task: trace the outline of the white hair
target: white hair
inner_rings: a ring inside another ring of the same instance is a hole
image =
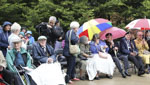
[[[49,22],[52,21],[56,22],[56,17],[54,16],[50,16],[49,18]]]
[[[15,22],[14,23],[11,27],[11,32],[13,33],[19,30],[19,32],[21,28],[20,24],[19,24]]]
[[[72,29],[79,28],[80,25],[79,24],[77,21],[72,21],[70,24],[70,28]]]

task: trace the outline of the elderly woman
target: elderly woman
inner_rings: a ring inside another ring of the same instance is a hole
[[[78,43],[79,41],[79,39],[77,35],[76,36],[76,32],[77,32],[79,27],[79,23],[75,21],[71,22],[70,26],[71,30],[70,30],[66,33],[65,40],[65,46],[63,52],[63,53],[67,60],[67,66],[68,64],[67,69],[67,75],[68,75],[70,80],[69,83],[72,83],[71,79],[74,80],[80,80],[76,78],[75,77],[75,70],[76,56],[70,53],[69,50],[69,36],[71,33],[71,44],[74,45]]]
[[[3,30],[1,34],[0,32],[0,51],[1,49],[3,53],[6,58],[7,48],[9,48],[8,37],[10,36],[11,32],[10,33],[11,23],[7,21],[5,21],[3,25]]]
[[[89,44],[88,43],[88,38],[86,36],[82,36],[80,39],[80,44],[79,45],[81,52],[78,56],[79,59],[78,60],[80,64],[80,80],[85,80],[85,75],[82,75],[85,73],[86,69],[87,62],[86,64],[87,59],[91,57],[90,54],[89,48],[90,48]]]
[[[24,67],[27,67],[32,68],[31,63],[31,59],[30,55],[25,49],[21,47],[22,41],[20,38],[21,37],[16,37],[12,38],[13,40],[12,39],[13,48],[7,52],[6,61],[7,61],[8,69],[13,72],[16,72],[15,68],[12,66],[15,65],[17,67],[20,65]]]
[[[80,78],[81,80],[85,80],[85,75],[83,75],[83,71],[84,73],[86,71],[88,75],[89,79],[89,80],[93,80],[95,78],[97,80],[99,80],[97,68],[96,70],[96,64],[94,59],[92,55],[91,56],[90,45],[88,43],[88,38],[86,36],[82,36],[80,39],[80,44],[79,45],[81,52],[78,57],[80,58],[80,66],[81,64],[80,69]]]
[[[23,48],[21,47],[22,41],[20,38],[21,37],[13,37],[12,40],[13,48],[10,50],[8,50],[6,57],[7,66],[10,71],[16,73],[17,73],[16,67],[17,69],[21,70],[19,69],[20,67],[20,66],[28,68],[32,68],[31,63],[31,57],[29,53]],[[29,77],[30,82],[32,85],[36,85],[33,80],[32,80],[30,76]],[[23,85],[21,81],[19,85]]]
[[[150,66],[149,68],[150,62],[150,52],[148,51],[149,49],[148,43],[143,39],[143,32],[139,31],[138,33],[137,31],[137,37],[135,41],[135,44],[139,52],[139,56],[141,56],[144,61],[145,65],[146,63],[146,69],[147,67],[146,72],[148,72],[149,74],[150,70]]]
[[[8,38],[8,40],[10,47],[11,50],[13,47],[13,43],[12,42],[14,37],[19,37],[19,35],[21,27],[18,23],[15,22],[11,27],[11,33],[12,33]],[[20,46],[26,49],[26,46],[22,41],[22,46]]]
[[[101,49],[104,48],[102,49],[109,47],[105,45],[107,44],[105,43],[104,45],[104,41],[101,45],[100,42],[99,38],[100,40],[99,35],[100,34],[94,34],[92,41],[90,44],[90,51],[91,51],[93,55],[95,60],[96,60],[97,68],[97,70],[101,73],[103,73],[107,75],[105,76],[111,79],[112,78],[115,66],[115,65],[112,59],[111,55],[107,54],[109,53],[103,52],[106,51]]]

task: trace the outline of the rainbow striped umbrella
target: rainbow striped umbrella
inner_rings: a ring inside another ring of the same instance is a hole
[[[90,20],[89,21],[84,23],[79,29],[77,33],[77,36],[78,34],[80,38],[82,36],[86,36],[90,39],[88,40],[92,40],[93,35],[96,33],[100,33],[100,32],[112,27],[112,26],[111,22],[105,19],[101,18],[99,18]]]

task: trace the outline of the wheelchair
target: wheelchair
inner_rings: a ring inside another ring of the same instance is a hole
[[[36,84],[32,79],[27,73],[29,72],[20,65],[18,67],[14,66],[15,70],[17,71],[17,75],[18,75],[23,85],[36,85]]]
[[[9,85],[11,85],[7,83],[4,79],[0,78],[0,84]]]

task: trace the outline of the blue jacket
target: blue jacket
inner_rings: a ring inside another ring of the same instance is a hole
[[[98,54],[98,52],[102,52],[102,51],[100,47],[101,46],[105,46],[106,45],[105,41],[100,40],[99,44],[97,45],[96,46],[94,41],[91,41],[90,44],[90,50],[92,54]],[[106,52],[108,52],[109,48],[106,48]]]
[[[126,38],[122,38],[120,42],[120,47],[121,53],[126,55],[130,55],[130,52],[132,52],[128,49],[127,42]],[[135,43],[132,39],[130,42],[130,46],[132,44],[133,48],[133,52],[134,51],[138,53],[138,49],[136,48]]]
[[[2,27],[0,25],[0,33],[4,32],[3,31]]]
[[[94,41],[91,41],[90,44],[90,50],[92,54],[99,54],[97,53],[101,51],[99,44],[96,46]]]
[[[48,58],[50,57],[53,58],[53,61],[56,61],[56,55],[54,53],[54,49],[52,48],[53,47],[47,44],[46,47],[47,52],[51,55],[49,56],[48,56],[44,53],[43,49],[39,43],[37,42],[33,44],[33,48],[32,53],[33,51],[33,57],[35,60],[36,61],[40,61],[42,63],[46,63]]]
[[[17,50],[13,49],[10,49],[12,50],[8,50],[6,58],[7,66],[9,70],[13,72],[17,72],[15,68],[14,67],[15,63],[14,63],[16,56],[15,51]],[[29,53],[23,48],[19,48],[22,49],[20,51],[23,59],[25,63],[26,67],[33,68],[31,64],[31,57]]]
[[[6,57],[7,49],[7,48],[9,45],[8,41],[8,37],[6,35],[7,32],[6,31],[2,31],[4,32],[0,33],[0,50],[2,50],[4,56]],[[8,33],[8,36],[11,34],[10,30]]]
[[[65,38],[65,44],[63,52],[63,55],[67,57],[72,56],[69,51],[69,38],[70,32],[71,30],[70,30],[66,33]],[[72,29],[71,39],[71,44],[74,45],[78,43],[79,39],[74,31]]]
[[[100,46],[103,46],[107,45],[105,41],[100,40],[99,43]],[[106,48],[106,51],[108,54],[109,48],[110,47]]]
[[[35,40],[33,36],[30,36],[29,39],[29,43],[27,44],[32,45],[35,41]]]

